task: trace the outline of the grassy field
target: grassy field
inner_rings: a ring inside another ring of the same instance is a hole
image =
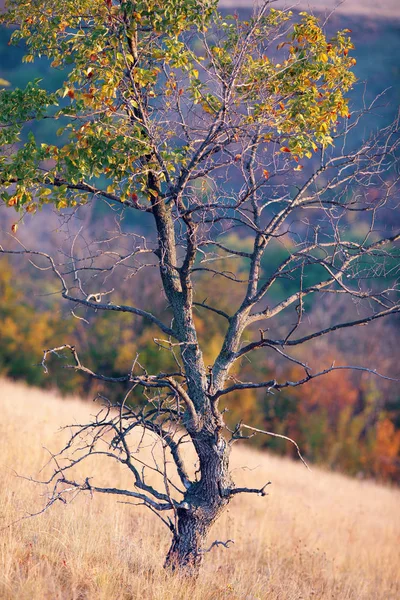
[[[49,457],[43,446],[56,450],[60,446],[62,434],[56,432],[60,425],[84,419],[94,410],[92,404],[73,400],[62,400],[53,395],[0,380],[0,441],[0,600],[124,600],[140,598],[146,600],[253,600],[348,599],[393,600],[400,597],[400,491],[314,469],[309,473],[303,465],[239,447],[233,457],[234,476],[238,483],[258,486],[271,478],[269,497],[237,497],[213,531],[209,540],[234,538],[235,544],[229,549],[214,549],[206,557],[200,579],[195,585],[167,574],[161,566],[169,543],[169,532],[158,519],[145,509],[118,504],[114,497],[95,495],[93,499],[82,494],[72,504],[55,506],[41,516],[24,520],[7,527],[22,516],[43,506],[42,489],[14,475],[14,469],[20,474],[36,476]],[[106,465],[95,464],[91,473],[120,486],[127,476]]]

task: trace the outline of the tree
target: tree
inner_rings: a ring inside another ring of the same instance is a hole
[[[365,110],[350,115],[345,95],[355,82],[348,29],[328,40],[314,15],[275,10],[268,1],[247,21],[219,14],[216,0],[113,1],[109,0],[10,1],[2,22],[17,26],[10,39],[27,43],[26,63],[38,56],[49,57],[53,69],[66,69],[63,89],[46,91],[36,79],[23,90],[2,90],[0,100],[1,138],[5,150],[0,159],[2,200],[25,215],[49,202],[72,218],[84,203],[106,200],[118,215],[117,234],[96,241],[98,250],[77,250],[80,231],[74,236],[68,255],[54,257],[44,251],[1,249],[12,254],[27,253],[42,268],[49,267],[58,279],[62,296],[78,309],[121,312],[144,320],[162,333],[153,342],[169,355],[169,370],[149,372],[136,355],[125,377],[115,378],[93,371],[80,362],[78,349],[68,344],[44,352],[43,367],[51,353],[70,352],[72,369],[102,381],[126,383],[128,390],[117,406],[107,406],[92,422],[75,426],[69,443],[56,457],[49,506],[73,490],[117,494],[157,512],[173,534],[165,565],[196,574],[203,558],[206,535],[233,496],[242,493],[265,495],[266,484],[254,489],[236,487],[228,468],[232,443],[263,431],[240,422],[233,430],[226,426],[221,402],[244,390],[263,390],[270,394],[303,384],[334,370],[365,367],[331,364],[315,373],[304,357],[310,341],[400,312],[396,294],[394,245],[400,235],[384,229],[378,213],[388,208],[397,188],[396,159],[399,143],[397,122],[364,142],[361,148],[348,150],[347,139]],[[157,314],[135,305],[114,303],[108,280],[156,267],[170,312]],[[240,381],[241,360],[263,349],[301,367],[304,375],[296,380]],[[118,462],[132,473],[133,489],[97,486],[87,478],[72,477],[73,467],[98,454]],[[129,438],[137,429],[150,431],[161,442],[165,462],[153,468],[162,476],[162,491],[148,483]],[[309,300],[326,294],[340,294],[349,299],[350,310],[314,331],[305,318]],[[224,340],[212,365],[205,365],[194,318],[197,311],[212,314],[223,327]],[[226,309],[199,296],[195,290],[220,280],[239,286]],[[60,122],[60,143],[37,140],[31,126],[45,119]],[[198,470],[190,474],[181,448],[189,440],[198,456]],[[271,291],[276,285],[285,291],[287,282],[297,288],[270,305]],[[136,409],[128,402],[135,388],[143,388],[144,402]],[[137,230],[123,224],[130,214],[139,215]],[[350,229],[353,216],[363,225],[361,234]],[[233,229],[246,245],[230,245]],[[61,458],[76,446],[78,450],[67,463]],[[169,473],[172,459],[179,483]]]

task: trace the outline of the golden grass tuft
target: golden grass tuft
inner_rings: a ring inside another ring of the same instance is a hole
[[[400,598],[400,491],[316,469],[309,473],[303,465],[241,447],[233,455],[234,477],[240,485],[259,486],[271,478],[268,498],[237,496],[212,532],[210,540],[234,538],[236,544],[229,549],[214,548],[206,557],[199,580],[195,584],[170,576],[161,566],[169,544],[169,533],[162,523],[146,509],[118,504],[115,497],[95,495],[93,499],[82,494],[72,504],[55,506],[41,516],[21,521],[9,527],[4,526],[43,506],[42,490],[35,485],[16,477],[13,473],[36,476],[48,457],[43,445],[55,450],[60,447],[62,434],[56,433],[60,425],[84,419],[93,411],[93,405],[75,400],[62,400],[55,395],[0,380],[0,441],[0,600],[129,600],[139,598],[146,600],[294,600],[323,599],[392,600]],[[110,479],[110,483],[130,485],[129,475],[95,463],[93,472]]]

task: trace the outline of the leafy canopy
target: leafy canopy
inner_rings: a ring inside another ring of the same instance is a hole
[[[210,123],[217,118],[229,123],[233,145],[252,130],[262,130],[266,146],[273,143],[297,161],[330,144],[339,117],[348,117],[348,105],[345,95],[355,81],[351,68],[356,60],[348,55],[352,45],[346,29],[328,41],[315,17],[303,12],[299,16],[267,7],[258,20],[240,21],[236,15],[224,17],[218,12],[216,0],[144,0],[139,2],[102,0],[9,0],[7,12],[1,16],[1,22],[17,26],[10,37],[13,44],[26,43],[25,62],[33,62],[36,57],[47,56],[53,69],[65,69],[65,82],[60,90],[46,91],[36,79],[26,89],[0,90],[0,144],[7,149],[0,157],[0,179],[3,185],[2,199],[22,212],[33,212],[44,202],[54,202],[59,209],[85,201],[88,193],[100,190],[109,198],[147,208],[153,191],[149,186],[148,171],[157,170],[161,185],[171,187],[190,163],[196,147],[184,136],[183,117],[191,113],[193,122]],[[59,119],[58,140],[40,143],[30,129],[32,120],[39,121],[46,118]]]

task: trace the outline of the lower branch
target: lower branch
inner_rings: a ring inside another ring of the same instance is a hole
[[[272,484],[272,483],[273,482],[269,481],[261,488],[246,488],[248,487],[235,488],[230,491],[230,495],[233,495],[241,493],[253,493],[258,495],[262,497],[269,495],[265,491],[266,487]]]
[[[159,503],[144,495],[133,491],[116,488],[107,488],[92,486],[87,478],[83,484],[79,484],[78,482],[61,478],[58,482],[65,484],[83,491],[97,492],[107,494],[120,495],[135,498],[141,500],[145,506],[150,507],[155,510],[160,511],[171,510],[179,503],[171,502]]]
[[[252,431],[256,433],[260,433],[266,435],[282,439],[288,441],[294,445],[296,449],[298,455],[301,460],[308,470],[311,470],[302,455],[299,447],[297,443],[291,438],[284,435],[275,433],[260,429],[249,426],[245,424],[241,424],[241,428],[244,428]]]
[[[208,549],[201,550],[200,553],[204,554],[210,552],[213,548],[218,546],[222,546],[228,549],[230,548],[230,544],[234,544],[235,543],[234,540],[230,539],[229,539],[225,542],[217,540],[216,540],[212,543]]]

